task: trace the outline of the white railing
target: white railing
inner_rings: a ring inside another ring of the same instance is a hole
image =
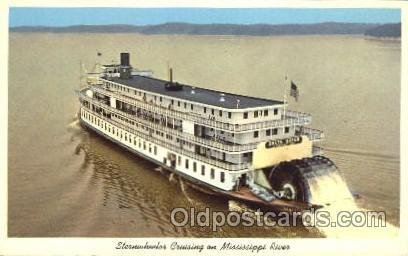
[[[206,126],[225,131],[231,131],[238,132],[249,131],[259,129],[267,129],[277,127],[300,125],[307,125],[311,123],[311,115],[304,113],[292,111],[286,111],[287,113],[281,119],[245,124],[236,124],[226,123],[206,118],[199,115],[192,115],[190,112],[189,114],[172,109],[165,108],[146,102],[141,101],[124,95],[119,92],[114,92],[99,86],[91,86],[91,89],[103,95],[113,97],[133,106],[143,109],[151,111],[155,113],[162,114],[174,118],[178,118],[183,120],[187,120]]]
[[[243,170],[248,169],[250,164],[248,163],[232,164],[205,157],[188,150],[184,150],[180,147],[168,142],[156,138],[138,130],[116,121],[109,118],[105,117],[99,113],[87,110],[92,114],[97,116],[103,120],[110,123],[114,124],[115,126],[127,131],[128,132],[146,140],[155,143],[171,150],[182,155],[185,155],[197,160],[207,163],[226,170],[233,171]]]
[[[220,142],[195,136],[176,130],[167,127],[160,124],[154,123],[138,117],[134,115],[121,111],[95,99],[89,97],[83,93],[79,93],[79,96],[85,100],[89,101],[98,106],[113,113],[120,115],[136,122],[144,125],[156,130],[160,130],[177,137],[186,141],[192,141],[200,145],[209,147],[227,152],[239,152],[241,153],[250,151],[256,149],[259,142],[254,143],[250,143],[242,145],[238,144],[233,145]],[[315,129],[304,127],[302,129],[301,135],[305,135],[312,141],[318,141],[322,139],[324,135],[322,131]]]
[[[226,144],[208,139],[202,138],[178,131],[159,124],[148,121],[138,117],[119,110],[105,104],[104,103],[89,97],[83,93],[79,93],[79,97],[87,101],[91,102],[95,105],[111,112],[122,116],[153,129],[163,131],[186,141],[192,141],[198,144],[216,149],[222,150],[228,152],[247,152],[256,149],[257,143],[250,143],[243,145],[232,145]]]
[[[324,139],[324,135],[323,131],[316,129],[307,127],[303,127],[302,126],[300,134],[305,135],[312,141],[319,141]]]

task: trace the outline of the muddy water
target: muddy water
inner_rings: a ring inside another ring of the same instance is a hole
[[[399,155],[400,42],[366,40],[359,37],[332,36],[266,37],[241,37],[145,36],[126,34],[27,34],[11,33],[9,44],[8,197],[8,235],[13,236],[102,236],[133,237],[161,236],[232,237],[318,237],[326,235],[319,230],[300,227],[285,228],[245,227],[226,227],[215,233],[208,228],[190,227],[177,228],[169,223],[170,210],[175,207],[193,207],[203,209],[208,206],[215,211],[227,211],[235,203],[202,194],[182,185],[176,180],[171,181],[155,170],[155,166],[129,153],[80,127],[74,118],[78,105],[74,92],[79,83],[80,59],[90,72],[95,62],[108,63],[117,59],[120,51],[130,51],[132,65],[141,68],[152,69],[157,77],[166,78],[167,61],[173,67],[175,80],[198,86],[256,96],[281,99],[283,94],[283,80],[286,75],[297,83],[300,90],[299,102],[290,101],[291,109],[312,113],[314,127],[324,130],[327,136],[325,144],[326,154],[338,165],[351,189],[362,197],[357,204],[366,209],[386,211],[388,221],[395,225],[399,223]],[[98,50],[103,56],[97,57]]]

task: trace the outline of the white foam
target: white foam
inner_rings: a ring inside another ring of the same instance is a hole
[[[317,215],[319,211],[324,211],[330,214],[331,222],[335,222],[337,226],[317,227],[322,233],[328,237],[339,238],[349,238],[353,237],[357,238],[390,237],[394,237],[398,235],[399,229],[390,223],[384,223],[385,227],[371,227],[364,224],[362,227],[350,225],[346,227],[339,227],[339,223],[337,221],[338,216],[343,212],[347,212],[352,216],[361,215],[365,216],[367,221],[372,221],[373,223],[380,220],[374,216],[370,215],[369,210],[358,207],[345,182],[338,172],[330,172],[325,175],[312,178],[308,180],[311,193],[311,202],[315,204],[323,205],[324,207],[316,211]]]

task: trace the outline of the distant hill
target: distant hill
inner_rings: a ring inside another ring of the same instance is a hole
[[[353,23],[346,23],[326,22],[328,23],[306,24],[286,24],[282,25],[262,24],[243,25],[239,24],[200,24],[178,23],[168,23],[156,25],[134,26],[136,25],[79,25],[63,27],[26,26],[14,27],[9,28],[11,32],[39,32],[62,33],[138,33],[151,35],[154,34],[176,34],[199,35],[242,35],[259,36],[282,35],[327,35],[350,34],[364,34],[368,31],[374,30],[379,27],[383,27],[379,24]]]
[[[397,38],[401,37],[401,23],[394,23],[392,24],[386,24],[375,27],[367,30],[365,33],[366,36],[383,37],[388,37]]]

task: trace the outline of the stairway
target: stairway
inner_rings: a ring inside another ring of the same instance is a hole
[[[254,183],[250,187],[251,192],[259,198],[267,202],[269,202],[275,199],[277,199],[276,196],[275,196],[265,188],[261,186]]]

